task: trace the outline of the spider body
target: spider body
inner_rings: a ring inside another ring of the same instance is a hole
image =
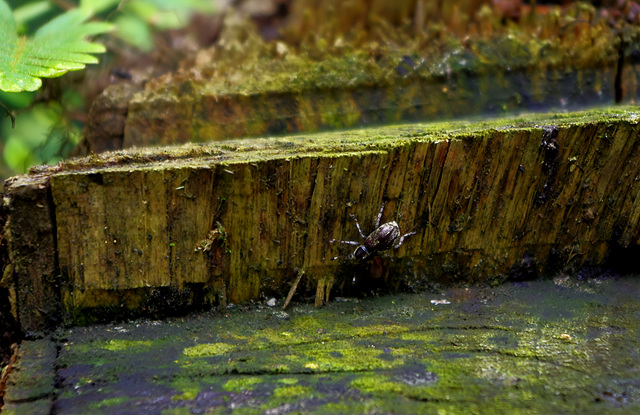
[[[417,232],[412,232],[402,235],[402,237],[398,224],[394,221],[389,222],[379,225],[384,208],[383,204],[376,221],[376,229],[366,237],[362,232],[358,222],[354,215],[351,215],[355,222],[359,233],[364,240],[363,244],[353,241],[337,241],[341,243],[358,246],[354,252],[347,257],[348,258],[363,262],[375,255],[391,248],[397,248],[401,246],[405,238]],[[336,242],[336,239],[330,241],[331,243]]]
[[[398,241],[396,241],[400,236],[400,232],[399,227],[395,221],[393,221],[381,225],[365,239],[364,243],[358,246],[351,256],[358,260],[365,260],[378,253],[390,249]]]

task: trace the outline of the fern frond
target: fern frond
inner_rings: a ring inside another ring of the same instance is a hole
[[[64,75],[67,71],[83,69],[86,64],[97,63],[98,59],[91,54],[106,52],[104,46],[85,40],[86,37],[106,32],[112,29],[112,24],[96,22],[86,22],[90,15],[83,10],[75,9],[58,16],[38,29],[32,38],[21,37],[17,34],[15,21],[12,12],[4,0],[0,0],[0,90],[11,92],[34,91],[40,88],[42,84],[41,77],[56,77]]]

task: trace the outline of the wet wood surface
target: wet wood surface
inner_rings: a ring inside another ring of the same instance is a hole
[[[549,280],[507,284],[493,288],[475,286],[427,293],[392,295],[364,299],[342,298],[319,310],[311,304],[292,303],[286,312],[261,302],[248,307],[233,307],[222,313],[207,313],[158,321],[150,320],[63,329],[50,338],[23,342],[9,379],[3,412],[9,414],[166,413],[308,413],[313,414],[377,412],[405,414],[428,413],[583,413],[632,414],[640,410],[639,345],[640,279],[635,276],[627,278],[586,278],[580,281],[567,276]]]
[[[637,116],[632,107],[556,115],[543,114],[483,121],[401,125],[330,133],[107,153],[38,170],[30,176],[50,184],[57,276],[54,283],[61,295],[41,298],[42,304],[59,301],[63,314],[73,321],[100,318],[100,313],[157,311],[161,313],[190,306],[218,305],[256,300],[268,295],[285,297],[300,270],[306,272],[297,289],[299,297],[323,291],[321,302],[348,291],[415,289],[434,283],[477,282],[494,283],[555,273],[587,264],[600,265],[617,250],[637,246],[640,212],[640,163]],[[416,232],[400,248],[367,263],[350,263],[344,259],[355,247],[329,243],[331,239],[361,241],[351,215],[358,218],[365,234],[370,232],[384,202],[383,222],[397,220],[402,232]],[[28,209],[12,212],[11,225],[31,215]],[[9,182],[10,205],[21,201]],[[17,303],[19,314],[33,313],[33,308]],[[19,267],[13,271],[19,276],[29,272]]]

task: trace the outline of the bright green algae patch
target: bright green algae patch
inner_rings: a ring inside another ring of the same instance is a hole
[[[225,315],[207,314],[161,322],[142,321],[128,324],[76,328],[60,333],[61,350],[57,361],[59,386],[56,404],[57,413],[80,414],[91,408],[93,413],[185,413],[194,412],[260,414],[268,410],[297,413],[438,413],[466,411],[472,413],[579,413],[599,411],[630,413],[640,408],[640,278],[579,281],[560,279],[489,288],[455,288],[440,292],[362,299],[340,299],[320,309],[298,304],[285,312],[260,305],[249,309],[230,308]],[[106,343],[129,347],[108,348]]]

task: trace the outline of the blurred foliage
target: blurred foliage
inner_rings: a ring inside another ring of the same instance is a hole
[[[4,116],[5,110],[0,109],[3,115],[0,119],[0,179],[26,172],[31,165],[55,163],[68,155],[80,139],[87,108],[79,84],[68,76],[62,81],[48,80],[43,88],[36,92],[9,93],[0,91],[0,102],[15,115],[15,128],[12,128],[11,118]],[[193,13],[212,14],[219,10],[221,0],[5,0],[13,12],[18,35],[32,36],[49,21],[72,9],[77,8],[84,13],[92,13],[97,16],[94,21],[113,23],[116,28],[112,35],[143,52],[151,51],[154,45],[153,32],[162,30],[182,28],[187,25]]]

